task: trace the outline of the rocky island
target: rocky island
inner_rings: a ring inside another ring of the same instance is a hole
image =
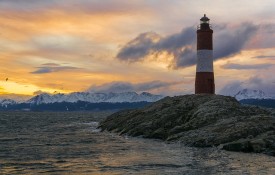
[[[112,114],[105,120],[101,122],[99,127],[104,131],[105,130],[131,136],[138,136],[148,138],[162,139],[168,142],[180,142],[188,146],[203,147],[210,147],[214,146],[231,151],[254,152],[259,152],[275,156],[275,111],[270,109],[266,109],[255,106],[243,106],[233,97],[218,95],[213,95],[199,94],[197,95],[188,95],[172,97],[167,97],[141,109],[127,110],[122,111]]]

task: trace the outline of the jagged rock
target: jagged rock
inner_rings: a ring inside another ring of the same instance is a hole
[[[263,152],[267,154],[275,156],[275,131],[270,131],[259,135],[255,138],[242,139],[228,143],[222,145],[222,148],[230,151],[234,151],[251,152],[256,152],[258,153]]]
[[[275,132],[275,117],[273,111],[253,106],[242,106],[235,98],[226,96],[216,95],[183,95],[185,96],[167,97],[148,106],[142,109],[130,110],[118,112],[110,116],[104,121],[99,124],[102,129],[132,136],[142,136],[146,138],[155,138],[170,141],[179,141],[189,146],[206,147],[223,145],[223,149],[234,151],[253,152],[267,152],[270,154],[274,154]]]

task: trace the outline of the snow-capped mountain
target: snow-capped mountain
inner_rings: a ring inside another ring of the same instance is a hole
[[[267,95],[261,90],[254,90],[248,89],[244,89],[240,91],[235,95],[234,96],[238,101],[246,99],[271,99],[273,98]]]
[[[112,103],[123,102],[139,102],[143,101],[148,102],[154,102],[164,97],[160,95],[155,95],[145,92],[139,94],[135,92],[112,93],[99,93],[79,92],[73,92],[75,93],[65,94],[56,94],[52,95],[45,93],[36,96],[26,101],[26,103],[37,104],[46,104],[59,102],[68,102],[72,103],[80,101],[88,102],[93,103],[108,102]]]
[[[12,105],[18,103],[16,101],[9,99],[0,99],[0,105],[3,106]]]

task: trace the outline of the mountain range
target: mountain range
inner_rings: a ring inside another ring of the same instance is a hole
[[[141,107],[148,104],[159,100],[165,97],[161,95],[155,95],[147,92],[143,92],[139,94],[135,92],[128,92],[116,93],[112,92],[106,93],[77,92],[76,92],[68,94],[51,94],[43,93],[35,96],[27,100],[23,101],[16,101],[9,99],[0,99],[0,110],[6,110],[10,109],[17,110],[25,109],[30,110],[34,109],[40,110],[47,109],[51,110],[52,109],[58,110],[58,107],[63,110],[68,110],[69,106],[75,110],[86,109],[86,110],[95,109],[106,109],[109,107],[113,109],[124,109],[130,108]],[[256,105],[268,107],[275,107],[275,99],[267,95],[261,90],[244,89],[233,95],[240,103]],[[100,107],[101,104],[104,107]]]
[[[33,97],[25,101],[17,102],[13,100],[8,99],[4,99],[0,100],[0,110],[30,110],[45,111],[43,110],[57,111],[62,110],[60,111],[83,110],[115,110],[132,108],[141,107],[148,104],[159,100],[165,97],[160,95],[155,95],[147,92],[143,92],[139,94],[135,92],[131,92],[113,93],[114,92],[106,93],[101,93],[79,92],[74,92],[69,94],[50,94],[44,93]]]
[[[79,101],[93,103],[99,103],[103,102],[114,103],[131,102],[129,103],[136,102],[143,102],[141,101],[150,102],[154,102],[164,97],[159,95],[155,95],[145,92],[143,92],[139,94],[135,92],[112,93],[99,93],[79,92],[73,92],[75,93],[65,94],[57,94],[51,95],[46,93],[38,95],[26,101],[26,103],[34,104],[38,105],[40,104],[59,103],[64,102],[75,103]]]
[[[234,96],[241,104],[249,105],[260,106],[270,108],[275,108],[275,98],[270,96],[266,94],[261,90],[254,90],[248,89],[244,89],[240,91]]]
[[[266,93],[261,90],[260,90],[244,89],[240,91],[233,96],[238,100],[238,101],[246,99],[272,99],[272,97],[265,94]]]
[[[74,93],[66,94],[50,94],[44,93],[33,97],[28,100],[21,102],[17,102],[13,100],[9,99],[4,99],[0,100],[0,104],[3,105],[13,104],[20,103],[25,103],[38,105],[41,104],[59,103],[66,102],[71,103],[75,103],[79,101],[93,103],[100,103],[104,102],[113,103],[118,103],[127,102],[131,103],[136,102],[154,102],[164,97],[164,96],[159,95],[155,95],[147,92],[143,92],[139,94],[135,92],[131,92],[113,93],[114,92],[106,93],[100,93],[78,92],[72,92]]]
[[[0,106],[4,106],[9,105],[17,104],[17,102],[13,100],[9,99],[0,99]]]

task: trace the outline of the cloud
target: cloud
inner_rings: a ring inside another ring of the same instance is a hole
[[[195,48],[189,49],[191,48],[186,48],[182,51],[179,51],[174,54],[174,59],[172,63],[170,63],[169,67],[176,69],[177,68],[181,68],[182,66],[182,68],[191,66],[196,64],[196,58],[197,54],[195,50],[193,49]]]
[[[8,94],[0,94],[0,99],[10,99],[14,100],[18,102],[24,102],[24,101],[29,99],[33,96],[20,94],[6,93]]]
[[[127,82],[114,82],[108,83],[101,85],[98,86],[96,85],[91,86],[87,91],[90,92],[118,92],[116,93],[125,92],[130,92],[134,91],[136,92],[151,91],[153,90],[165,88],[176,85],[182,83],[180,82],[171,82],[153,81],[149,81],[151,82],[139,83],[135,84]]]
[[[250,49],[254,49],[269,48],[274,48],[275,46],[275,42],[273,38],[275,37],[275,23],[266,23],[258,26],[258,31],[253,37],[251,41],[248,45],[247,47]]]
[[[169,53],[170,54],[174,55],[174,57],[178,57],[182,55],[183,52],[180,51],[183,47],[191,44],[195,42],[195,33],[194,29],[190,27],[190,28],[183,29],[180,33],[174,34],[163,38],[155,32],[151,32],[143,33],[138,36],[134,39],[129,42],[124,46],[120,49],[116,57],[121,60],[132,62],[140,61],[145,59],[148,55],[165,51]]]
[[[46,93],[48,93],[40,90],[37,91],[33,92],[33,95],[36,95],[34,96],[38,95]]]
[[[79,12],[92,14],[90,13],[103,13],[105,14],[117,12],[117,13],[130,12],[137,11],[138,9],[145,8],[148,3],[143,4],[138,2],[130,2],[126,0],[122,0],[118,3],[117,1],[113,0],[96,1],[86,0],[80,0],[76,1],[68,0],[47,0],[43,1],[31,0],[12,0],[14,1],[6,0],[1,0],[0,3],[0,9],[6,10],[5,9],[20,11],[24,12],[29,11],[34,11],[38,12],[45,11],[49,9],[51,9],[68,12],[74,13],[78,11]]]
[[[19,0],[10,1],[8,0],[1,0],[0,2],[1,8],[5,9],[9,9],[22,10],[31,10],[39,8],[39,9],[43,8],[47,8],[47,7],[55,5],[52,3],[55,1],[51,0],[44,1],[28,0],[23,1]]]
[[[92,92],[125,92],[134,91],[134,88],[132,84],[127,82],[111,82],[113,83],[108,83],[101,85],[98,86],[96,85],[91,86],[87,91]]]
[[[67,71],[80,69],[80,68],[69,66],[62,66],[58,64],[52,63],[48,63],[44,64],[41,64],[43,65],[39,67],[35,67],[38,69],[32,72],[29,73],[36,74],[43,74],[56,72]]]
[[[174,34],[166,37],[162,37],[154,32],[143,33],[138,36],[134,39],[129,42],[120,49],[116,57],[120,60],[132,62],[140,61],[145,60],[147,56],[158,53],[165,52],[169,53],[173,56],[173,60],[169,66],[173,68],[187,67],[196,64],[196,45],[195,47],[196,35],[194,27],[189,27],[184,29],[179,33]],[[249,41],[252,35],[256,32],[258,28],[254,25],[249,23],[244,23],[237,27],[238,28],[233,28],[221,26],[217,26],[217,31],[214,27],[214,59],[216,60],[224,58],[229,57],[240,52],[244,48],[245,44]]]
[[[61,53],[66,53],[70,54],[82,52],[86,51],[87,48],[84,46],[87,46],[92,43],[86,39],[85,36],[76,36],[65,34],[46,34],[44,35],[34,36],[32,37],[30,42],[29,43],[32,48],[34,48],[41,52],[48,52],[56,54]]]
[[[243,84],[242,86],[243,82],[239,81],[233,81],[228,83],[217,93],[219,94],[233,96],[238,92],[243,89],[244,89]]]
[[[195,36],[195,31],[193,27],[189,27],[187,28],[182,30],[180,33],[171,35],[164,38],[157,43],[156,46],[157,49],[162,50],[164,49],[168,51],[168,52],[172,52],[176,49],[181,49],[183,45],[184,46],[194,43],[196,35]]]
[[[252,89],[258,89],[262,90],[269,95],[274,96],[275,96],[275,90],[274,92],[275,86],[275,81],[274,77],[272,81],[272,79],[268,79],[265,77],[253,76],[255,77],[251,77],[247,82],[247,86],[251,88]]]
[[[161,37],[157,34],[153,32],[146,32],[148,33],[143,33],[138,36],[134,39],[129,42],[121,49],[117,55],[117,58],[131,62],[133,62],[141,60],[146,56],[156,51],[153,50],[154,46],[155,48],[156,41],[153,41],[157,39],[159,40],[160,38]]]
[[[154,81],[150,81],[152,82],[140,83],[135,85],[136,87],[134,88],[138,91],[148,91],[156,89],[163,88],[179,84],[182,82],[170,82]]]
[[[223,67],[221,68],[228,69],[234,69],[238,70],[245,69],[266,69],[274,65],[272,64],[261,64],[249,65],[233,64],[226,64],[220,67]]]
[[[275,55],[258,55],[260,56],[251,57],[254,58],[275,58]]]
[[[233,96],[239,91],[246,88],[249,89],[257,90],[261,90],[265,92],[266,94],[271,96],[275,96],[275,91],[274,93],[275,85],[275,79],[268,79],[264,77],[254,76],[244,81],[234,81],[230,82],[223,87],[218,93],[224,95],[229,95]]]
[[[243,23],[236,29],[224,28],[224,30],[217,32],[217,36],[215,37],[214,38],[214,59],[216,60],[222,58],[231,56],[235,54],[239,53],[244,46],[249,40],[253,34],[255,34],[258,28],[258,27],[252,24],[248,23]]]
[[[53,63],[44,63],[46,64],[42,64],[42,66],[61,66],[59,64]]]

